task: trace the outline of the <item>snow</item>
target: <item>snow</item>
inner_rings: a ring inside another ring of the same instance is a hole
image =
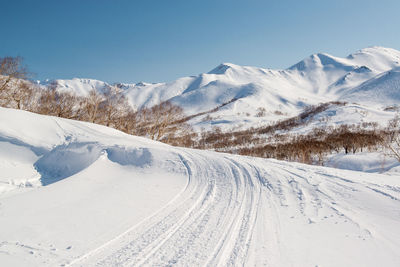
[[[1,126],[0,135],[1,182],[4,193],[0,195],[1,228],[5,230],[0,232],[0,262],[20,266],[65,264],[70,256],[100,245],[147,217],[178,195],[187,184],[180,158],[174,153],[158,150],[166,145],[159,144],[150,152],[151,143],[143,138],[129,136],[115,130],[97,125],[42,116],[22,111],[0,108],[0,115]],[[36,184],[28,188],[14,185],[22,179],[28,181],[31,176],[36,176]],[[158,173],[162,173],[161,180]]]
[[[30,187],[36,185],[40,185],[40,176],[35,169],[33,165],[37,161],[39,157],[28,148],[21,146],[16,145],[9,142],[5,142],[1,141],[0,144],[0,194],[4,194],[14,190],[15,188],[19,188]]]
[[[377,173],[389,172],[396,168],[400,166],[400,163],[394,158],[390,157],[386,155],[382,152],[361,152],[354,154],[349,154],[341,153],[329,155],[327,160],[326,165],[327,166],[335,168],[351,170],[360,171],[366,172]]]
[[[373,106],[371,107],[366,106],[353,103],[342,106],[331,106],[326,110],[316,115],[309,123],[301,125],[291,130],[290,133],[295,134],[306,134],[310,132],[315,128],[327,129],[329,127],[337,127],[341,125],[358,125],[364,123],[377,123],[377,126],[383,127],[387,126],[390,120],[395,116],[395,112],[391,111],[383,111],[379,108]]]
[[[62,92],[72,92],[79,96],[87,96],[88,94],[91,90],[95,90],[101,92],[103,92],[105,88],[109,85],[105,82],[93,79],[91,79],[73,78],[75,79],[67,80],[56,80],[54,81],[57,86],[57,90],[61,91]]]
[[[5,266],[139,266],[171,265],[182,266],[244,266],[398,266],[400,260],[400,175],[395,171],[385,174],[360,172],[256,158],[174,147],[125,134],[103,126],[34,114],[22,111],[0,108],[0,169],[2,186],[8,179],[35,179],[40,182],[30,187],[12,187],[0,196],[0,262]],[[342,162],[350,161],[349,157],[343,157]]]
[[[366,104],[370,106],[377,106],[386,107],[392,105],[399,105],[400,101],[400,96],[399,92],[400,86],[400,68],[395,68],[391,70],[383,73],[363,83],[359,86],[350,90],[345,94],[341,98],[341,100],[350,101],[355,101]]]

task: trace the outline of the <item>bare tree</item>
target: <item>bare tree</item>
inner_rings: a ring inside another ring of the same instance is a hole
[[[171,136],[171,134],[177,131],[179,127],[178,125],[184,125],[185,123],[178,122],[184,117],[183,109],[182,108],[171,103],[167,101],[168,102],[163,102],[158,105],[152,107],[149,112],[150,116],[151,124],[148,129],[148,134],[151,139],[160,141],[167,136]]]
[[[388,126],[386,130],[386,134],[385,138],[382,138],[382,144],[385,149],[385,154],[391,157],[392,157],[396,158],[400,163],[400,119],[399,115],[396,115],[391,121],[390,119]]]
[[[139,132],[138,125],[138,112],[135,112],[131,110],[128,113],[122,116],[118,117],[117,122],[118,127],[116,128],[126,133],[133,135],[139,135],[138,132]]]
[[[10,82],[14,79],[26,79],[28,74],[26,67],[22,64],[23,60],[22,57],[3,57],[5,58],[0,58],[0,91],[4,90]]]
[[[103,100],[103,97],[94,89],[92,89],[89,93],[89,94],[85,99],[83,106],[84,109],[86,113],[85,115],[86,119],[85,120],[93,123],[97,122],[100,105]]]
[[[100,123],[110,127],[119,128],[118,125],[120,122],[119,117],[123,117],[132,111],[132,109],[129,104],[126,97],[123,93],[119,88],[115,86],[111,86],[104,94],[104,100],[101,104],[100,110],[102,119]]]
[[[7,90],[7,93],[10,107],[18,109],[26,109],[26,107],[32,95],[33,91],[32,85],[28,82],[23,80],[17,80],[14,86],[11,88]]]
[[[39,101],[40,103],[38,110],[39,113],[49,115],[71,119],[80,119],[83,113],[82,108],[83,99],[70,92],[59,92],[54,88],[50,88],[47,90],[43,90]]]

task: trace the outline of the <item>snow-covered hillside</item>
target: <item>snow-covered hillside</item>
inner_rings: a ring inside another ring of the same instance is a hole
[[[400,68],[394,68],[375,77],[348,91],[342,95],[340,99],[346,101],[357,101],[366,104],[370,106],[398,106],[400,102]]]
[[[291,163],[173,147],[146,139],[127,135],[109,128],[93,124],[39,115],[23,111],[0,108],[0,261],[2,266],[152,266],[156,265],[193,266],[261,266],[399,266],[400,256],[400,176],[395,174],[371,174]]]
[[[344,58],[335,57],[327,54],[320,53],[312,55],[285,70],[275,70],[224,63],[210,71],[197,76],[185,77],[172,82],[160,83],[115,84],[123,89],[131,105],[136,108],[147,107],[168,100],[184,108],[185,114],[190,115],[211,110],[225,103],[231,102],[213,113],[198,117],[190,122],[196,129],[218,126],[226,129],[238,126],[245,128],[262,125],[296,115],[307,105],[338,100],[357,103],[368,107],[372,105],[380,111],[388,105],[400,105],[399,98],[398,68],[400,64],[400,51],[393,49],[381,47],[369,47],[356,52]],[[87,79],[73,79],[71,80],[56,80],[59,90],[73,91],[80,95],[85,95],[92,89],[102,91],[108,84],[100,81]],[[257,116],[258,108],[265,108],[266,112],[261,116]]]

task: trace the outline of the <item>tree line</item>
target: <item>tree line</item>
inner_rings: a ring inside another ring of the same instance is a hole
[[[57,90],[57,83],[53,82],[44,88],[28,80],[29,74],[22,63],[22,59],[18,57],[6,57],[0,59],[0,106],[24,110],[41,114],[89,122],[103,125],[117,129],[129,134],[147,137],[151,139],[168,143],[172,139],[179,141],[179,136],[185,136],[191,132],[191,128],[187,123],[182,108],[167,101],[149,108],[145,107],[135,110],[132,108],[122,90],[116,86],[107,86],[100,92],[93,89],[89,92],[87,96],[78,96],[70,92],[65,92]]]

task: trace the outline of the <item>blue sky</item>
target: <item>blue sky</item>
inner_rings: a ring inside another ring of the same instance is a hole
[[[110,0],[36,0],[1,0],[1,22],[0,56],[22,56],[31,71],[36,74],[35,79],[71,78],[76,77],[91,78],[112,82],[151,82],[170,81],[183,76],[196,75],[210,70],[222,62],[270,68],[286,68],[313,53],[324,52],[339,56],[345,56],[359,49],[373,45],[378,45],[400,49],[400,1],[359,1],[325,0],[288,1],[222,0],[184,1],[162,0],[158,1]]]

